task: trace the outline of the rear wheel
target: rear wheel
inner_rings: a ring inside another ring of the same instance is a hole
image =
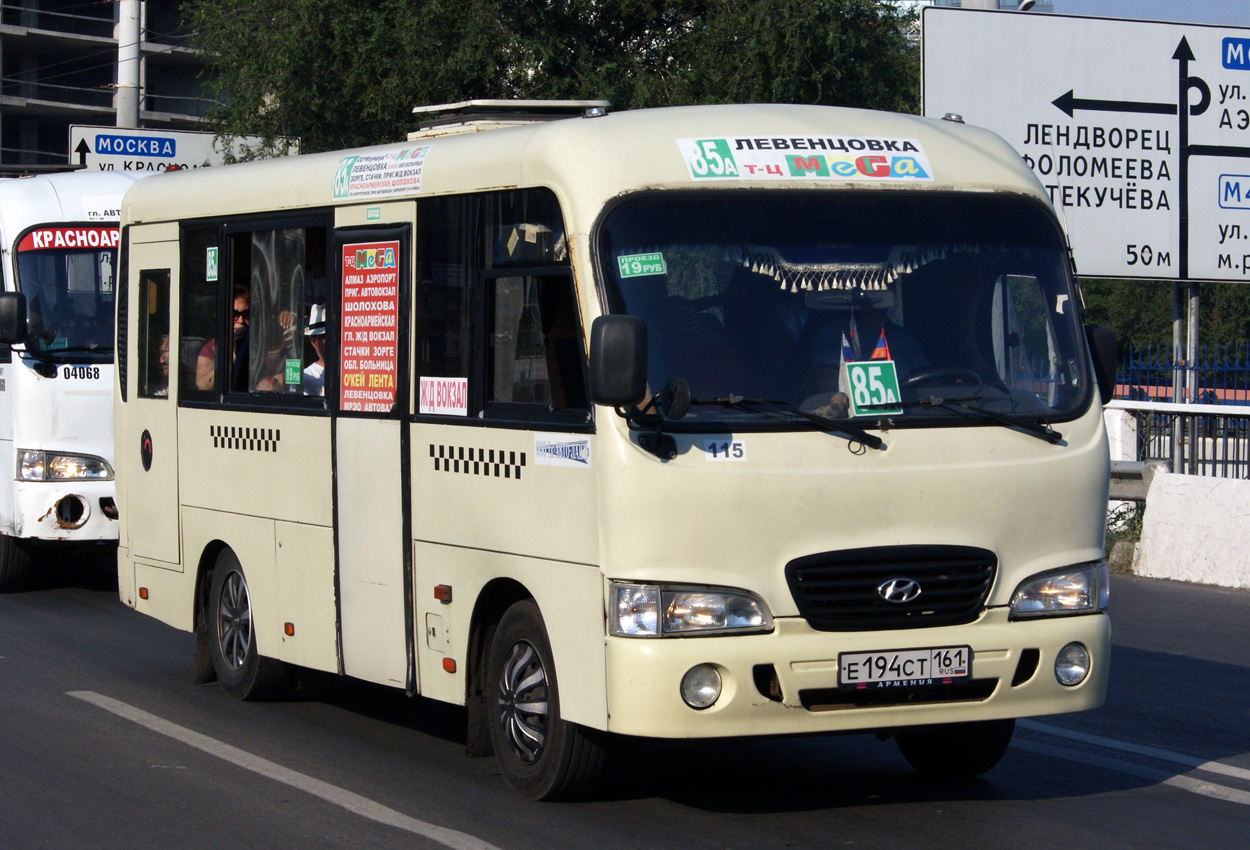
[[[277,660],[260,656],[257,645],[250,594],[245,576],[235,555],[227,549],[219,556],[213,573],[206,615],[212,664],[218,680],[226,691],[237,698],[245,700],[271,699],[282,695],[290,682],[287,667]]]
[[[594,789],[607,759],[600,735],[561,718],[555,669],[543,620],[534,601],[525,600],[507,609],[497,628],[489,654],[488,679],[488,705],[490,734],[494,752],[506,781],[516,791],[529,799],[548,800],[583,797]]]
[[[1008,748],[1014,729],[1015,719],[946,724],[902,729],[895,733],[896,741],[902,754],[913,767],[925,774],[950,778],[970,778],[987,772],[999,762]]]
[[[24,587],[29,577],[31,558],[29,551],[17,540],[8,536],[0,535],[0,594],[19,590]]]

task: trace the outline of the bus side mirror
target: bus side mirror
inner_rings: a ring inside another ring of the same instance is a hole
[[[630,407],[644,400],[646,392],[647,354],[647,331],[645,322],[640,317],[624,315],[605,315],[595,319],[591,328],[589,358],[591,398],[594,402],[614,407]]]
[[[1113,400],[1115,389],[1115,381],[1118,362],[1117,342],[1111,329],[1102,325],[1093,324],[1085,326],[1086,339],[1092,356],[1094,370],[1103,406]]]
[[[0,343],[8,345],[25,342],[27,338],[27,307],[25,294],[18,292],[0,292]]]

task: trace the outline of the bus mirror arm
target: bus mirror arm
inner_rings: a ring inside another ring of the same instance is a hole
[[[19,292],[0,292],[0,344],[12,344],[24,342],[27,337],[27,307],[25,295]]]
[[[673,377],[663,390],[652,397],[643,407],[617,408],[618,412],[629,421],[631,428],[639,430],[638,445],[663,461],[672,460],[677,456],[677,446],[674,437],[663,433],[663,423],[666,419],[674,421],[683,418],[688,412],[691,405],[691,395],[688,381],[679,377]],[[653,408],[656,412],[649,430],[644,423],[644,415]]]

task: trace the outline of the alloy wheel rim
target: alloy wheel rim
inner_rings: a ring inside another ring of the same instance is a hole
[[[541,755],[546,740],[549,709],[548,680],[540,655],[531,643],[519,640],[511,649],[501,673],[497,700],[501,725],[510,748],[515,756],[524,764],[533,764]]]
[[[247,657],[252,639],[252,621],[250,607],[250,598],[246,582],[242,574],[237,571],[231,571],[224,581],[218,613],[218,624],[219,642],[222,655],[228,666],[233,670],[241,669]]]

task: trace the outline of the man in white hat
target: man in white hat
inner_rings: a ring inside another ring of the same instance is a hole
[[[305,395],[312,396],[324,396],[324,380],[325,326],[326,310],[324,304],[313,304],[310,309],[308,322],[304,332],[317,355],[317,360],[304,369],[302,385]]]

